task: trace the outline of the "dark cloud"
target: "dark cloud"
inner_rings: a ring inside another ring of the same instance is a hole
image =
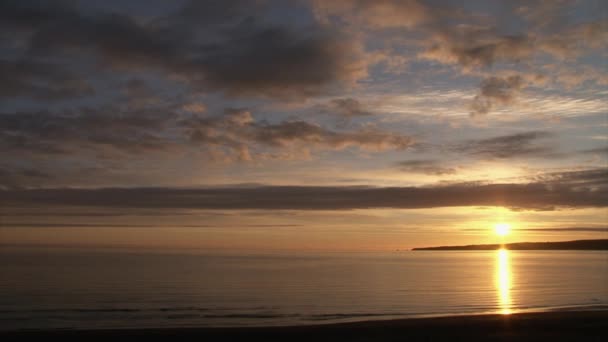
[[[24,217],[31,218],[42,218],[46,219],[50,217],[62,217],[77,218],[75,217],[85,218],[88,220],[93,217],[96,218],[112,218],[148,216],[172,216],[176,217],[189,216],[197,216],[198,214],[191,212],[183,211],[161,212],[153,210],[133,210],[129,209],[122,211],[112,208],[111,210],[89,211],[69,210],[71,211],[59,210],[55,210],[49,211],[37,209],[39,210],[16,210],[9,212],[3,213],[7,218],[10,217],[20,219]],[[220,215],[219,213],[213,213],[213,215]],[[226,216],[224,212],[220,214]],[[209,214],[207,211],[205,214]]]
[[[245,27],[233,34],[220,44],[207,51],[202,58],[193,61],[193,65],[199,72],[199,78],[195,81],[215,89],[220,89],[232,95],[263,95],[289,98],[306,97],[319,94],[329,89],[325,87],[337,81],[344,83],[351,83],[366,75],[365,65],[362,61],[362,53],[356,45],[331,33],[313,30],[305,32],[278,27],[259,29]]]
[[[145,98],[149,98],[153,96],[153,90],[143,80],[134,78],[127,81],[124,86],[124,91],[126,94],[128,96],[135,99]]]
[[[105,146],[119,150],[135,152],[145,150],[156,150],[165,148],[167,144],[164,139],[159,133],[172,118],[171,114],[159,109],[126,110],[116,107],[106,108],[81,108],[77,110],[68,110],[61,112],[40,111],[30,112],[17,112],[10,114],[0,113],[0,149],[6,153],[20,153],[24,152],[64,154],[69,154],[81,149],[99,149]]]
[[[256,158],[275,158],[268,150],[283,152],[290,151],[293,158],[310,157],[309,152],[316,150],[337,150],[353,147],[369,151],[402,150],[414,145],[414,140],[409,136],[370,128],[338,131],[300,120],[284,121],[276,123],[256,122],[248,109],[228,109],[221,116],[203,116],[199,113],[180,114],[178,109],[169,106],[152,104],[147,106],[129,104],[124,106],[92,108],[83,107],[77,110],[0,113],[0,150],[7,155],[23,158],[28,154],[42,156],[50,154],[69,156],[92,152],[109,157],[131,156],[143,153],[162,153],[197,148],[212,155],[222,155],[224,160],[252,160]],[[145,88],[138,80],[127,84],[127,92],[147,92]]]
[[[396,164],[399,169],[405,172],[412,173],[418,173],[430,175],[443,175],[454,174],[457,172],[456,168],[448,167],[444,166],[439,162],[435,160],[409,160],[405,161],[401,161]]]
[[[489,159],[504,159],[522,157],[554,157],[556,154],[552,146],[539,143],[539,140],[549,138],[553,135],[549,132],[539,131],[533,131],[529,132],[521,133],[510,135],[500,136],[488,139],[472,140],[465,143],[454,146],[450,150],[458,152]]]
[[[2,76],[2,81],[0,84],[0,98],[9,98],[30,97],[39,100],[54,100],[75,98],[94,94],[94,88],[87,82],[67,70],[61,65],[57,63],[45,62],[30,60],[24,60],[16,61],[4,59],[0,59],[0,73]]]
[[[34,222],[26,223],[20,222],[16,223],[8,222],[3,222],[3,227],[18,228],[24,227],[29,228],[153,228],[212,228],[227,227],[224,225],[201,225],[179,224],[164,225],[152,224],[137,224],[127,223],[123,224],[117,223],[46,223]],[[229,227],[261,228],[283,228],[300,227],[303,225],[293,224],[240,224],[236,225],[233,224]]]
[[[323,106],[322,110],[332,114],[336,114],[344,118],[348,118],[360,116],[366,116],[371,115],[374,113],[359,101],[355,99],[351,98],[340,98],[338,99],[334,99],[330,101],[324,106]]]
[[[28,32],[29,53],[41,57],[72,55],[72,59],[93,54],[98,60],[98,68],[123,71],[154,70],[163,74],[172,80],[180,80],[200,89],[223,92],[232,95],[302,98],[326,91],[332,85],[350,83],[366,75],[366,67],[361,48],[352,40],[318,26],[296,27],[267,23],[254,15],[265,8],[252,2],[235,2],[193,1],[180,11],[154,20],[138,20],[125,14],[114,12],[83,13],[62,3],[34,3],[27,1],[4,1],[0,7],[1,17],[6,28],[18,32]]]
[[[352,131],[337,131],[324,128],[318,125],[302,121],[285,121],[278,123],[256,122],[250,112],[245,109],[228,109],[224,116],[212,118],[193,118],[182,122],[190,132],[191,140],[197,144],[221,146],[238,155],[239,159],[247,160],[251,158],[251,147],[289,148],[298,147],[306,149],[343,149],[349,147],[355,147],[366,150],[373,150],[377,151],[394,149],[399,150],[408,148],[414,144],[414,140],[410,137],[395,133],[371,129],[363,129]]]
[[[357,147],[368,150],[379,150],[395,149],[400,150],[405,149],[413,145],[414,141],[411,137],[401,135],[394,133],[381,131],[370,129],[364,129],[355,131],[341,132],[329,130],[316,125],[301,121],[291,121],[274,125],[272,124],[257,125],[254,133],[255,141],[272,146],[284,146],[296,143],[302,143],[314,145],[328,146],[335,149],[342,149],[351,146]]]
[[[231,26],[235,24],[252,13],[252,6],[251,1],[245,0],[225,0],[221,1],[197,0],[190,0],[176,13],[172,19],[178,24],[183,23],[188,26],[202,27]]]
[[[24,184],[29,184],[34,186],[46,183],[46,182],[53,177],[49,174],[40,170],[32,168],[0,166],[0,189],[11,189],[20,188]]]
[[[585,187],[594,188],[606,186],[608,181],[608,169],[603,168],[599,169],[592,169],[576,171],[548,173],[536,176],[534,178],[536,182],[555,183],[561,183],[570,184],[577,187]]]
[[[475,183],[422,187],[399,187],[387,188],[353,187],[274,186],[192,189],[157,188],[54,189],[0,191],[0,202],[4,207],[15,206],[23,207],[30,206],[63,205],[87,207],[193,209],[224,209],[228,210],[249,209],[272,210],[339,210],[381,208],[425,208],[463,206],[500,206],[519,209],[548,210],[564,207],[571,208],[596,207],[608,207],[608,169],[594,169],[581,172],[553,174],[546,181],[520,184],[483,184]]]
[[[589,154],[593,154],[608,155],[608,147],[599,147],[597,148],[588,149],[580,151],[578,152],[580,153]]]
[[[441,28],[433,33],[434,43],[425,51],[420,55],[424,58],[433,60],[447,64],[458,64],[462,66],[467,70],[474,67],[487,67],[499,61],[508,61],[515,62],[529,58],[535,53],[535,48],[534,43],[530,38],[525,35],[500,35],[493,29],[465,26],[459,27]]]
[[[523,80],[521,76],[515,75],[517,76],[511,76],[504,78],[492,77],[484,80],[481,84],[481,95],[487,97],[495,99],[498,101],[506,103],[512,100],[513,96],[513,91],[520,89],[523,85]]]
[[[480,93],[476,95],[471,106],[473,116],[478,115],[486,114],[491,111],[496,104],[505,105],[511,104],[515,101],[516,97],[524,86],[524,80],[519,74],[507,77],[491,77],[483,80],[480,85]]]

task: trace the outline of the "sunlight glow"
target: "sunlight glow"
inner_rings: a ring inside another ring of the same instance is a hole
[[[511,228],[509,223],[498,223],[496,224],[495,225],[495,230],[497,235],[502,236],[509,234]]]
[[[509,251],[505,249],[501,249],[497,251],[496,262],[496,286],[498,294],[498,302],[501,314],[507,315],[512,313],[511,306],[512,308],[512,303],[510,291],[512,282]]]

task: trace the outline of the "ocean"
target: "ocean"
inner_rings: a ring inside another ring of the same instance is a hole
[[[0,248],[0,329],[86,329],[162,327],[255,326],[314,324],[362,320],[471,314],[561,310],[591,310],[608,308],[608,253],[599,251],[409,251],[380,254],[271,255],[209,255],[202,252],[179,252],[52,249],[40,250],[13,248]]]

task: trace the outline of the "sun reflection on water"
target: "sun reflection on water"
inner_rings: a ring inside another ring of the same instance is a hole
[[[512,313],[511,306],[512,308],[512,303],[510,291],[512,283],[512,275],[510,263],[510,255],[508,249],[501,249],[497,251],[496,260],[496,286],[498,293],[498,298],[500,310],[500,313],[507,315]]]

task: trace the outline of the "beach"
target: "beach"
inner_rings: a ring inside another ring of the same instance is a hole
[[[2,332],[0,336],[3,341],[48,338],[59,341],[72,340],[86,341],[95,340],[146,340],[151,339],[221,341],[433,341],[440,340],[463,341],[605,341],[608,337],[608,311],[563,311],[559,312],[525,313],[508,315],[477,315],[370,321],[301,326],[225,328],[175,328],[80,330],[42,330]]]

